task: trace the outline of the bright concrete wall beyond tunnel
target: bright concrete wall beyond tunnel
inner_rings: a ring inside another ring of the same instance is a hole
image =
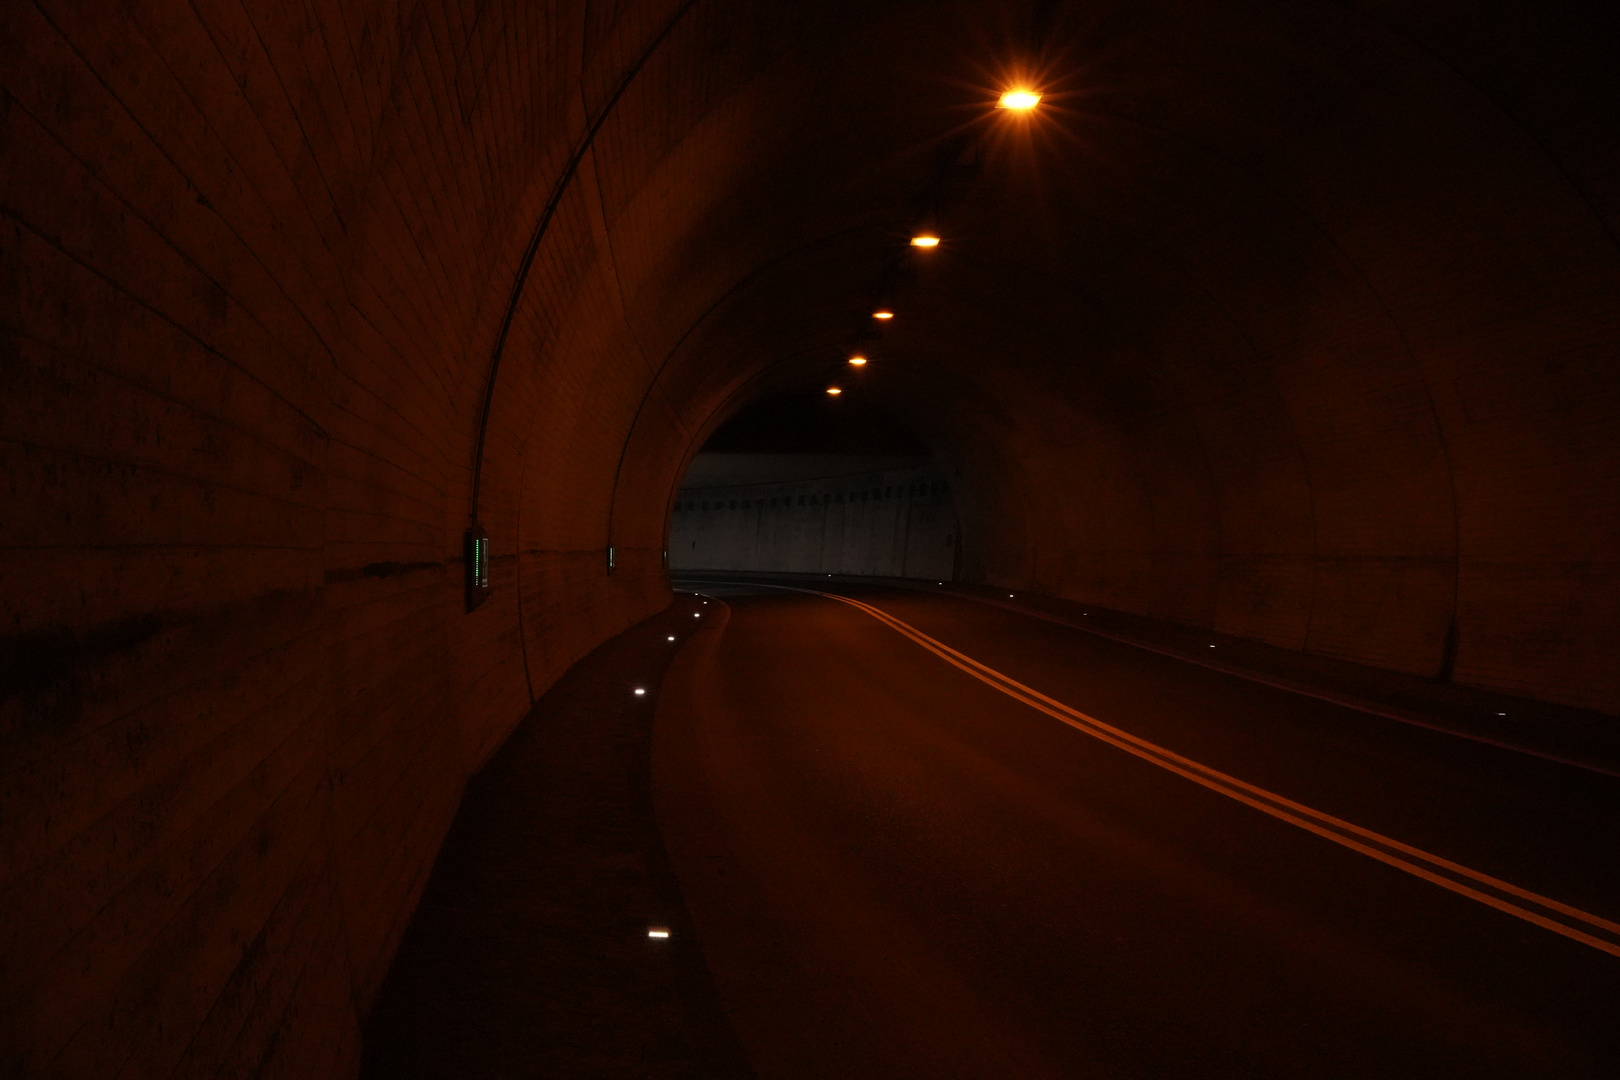
[[[700,455],[676,499],[670,535],[671,570],[739,570],[923,578],[951,581],[955,574],[957,523],[946,482],[927,458],[884,462],[828,456],[814,458],[790,478],[780,474],[794,463],[775,455]],[[725,469],[702,469],[706,458],[728,458]]]

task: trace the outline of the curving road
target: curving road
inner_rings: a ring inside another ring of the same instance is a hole
[[[1310,700],[1000,608],[911,590],[838,587],[873,610],[805,592],[705,585],[715,611],[664,679],[654,726],[653,781],[659,825],[723,1006],[760,1077],[1615,1077],[1620,1062],[1620,780]]]

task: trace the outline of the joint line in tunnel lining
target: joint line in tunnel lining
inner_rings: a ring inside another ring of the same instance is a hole
[[[481,487],[481,471],[486,435],[505,344],[523,294],[528,275],[554,215],[596,136],[611,115],[618,102],[647,62],[698,0],[686,0],[625,72],[597,116],[592,119],[579,145],[575,147],[550,195],[521,259],[493,350],[474,452],[471,500],[469,520],[477,524]]]

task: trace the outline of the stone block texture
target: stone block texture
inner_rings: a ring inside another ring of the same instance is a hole
[[[669,602],[662,556],[681,474],[709,432],[752,399],[827,377],[877,301],[897,309],[858,385],[924,434],[953,493],[962,577],[1084,600],[1354,661],[1620,713],[1620,102],[1610,41],[1558,5],[1300,0],[1059,3],[423,0],[8,0],[0,15],[0,1074],[36,1077],[351,1076],[359,1030],[470,775],[574,660]],[[475,516],[493,537],[492,598],[465,613],[460,535]],[[1020,66],[1049,91],[1043,112],[1017,121],[987,106]],[[947,240],[927,257],[906,255],[905,237],[927,219]]]

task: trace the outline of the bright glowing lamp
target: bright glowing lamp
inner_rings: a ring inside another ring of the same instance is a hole
[[[1042,98],[1040,93],[1025,89],[1012,89],[1005,92],[1000,96],[997,107],[1017,111],[1027,111],[1033,109]]]
[[[894,318],[894,313],[886,309],[881,309],[873,312],[872,317],[881,320],[888,320]]]
[[[915,247],[922,248],[930,248],[937,247],[941,239],[937,236],[929,234],[919,234],[911,239],[910,244]]]
[[[826,393],[831,396],[836,396],[842,393],[839,387],[834,386],[827,388]]]
[[[861,355],[854,355],[849,358],[848,363],[852,366],[863,366],[868,362],[866,357]]]

